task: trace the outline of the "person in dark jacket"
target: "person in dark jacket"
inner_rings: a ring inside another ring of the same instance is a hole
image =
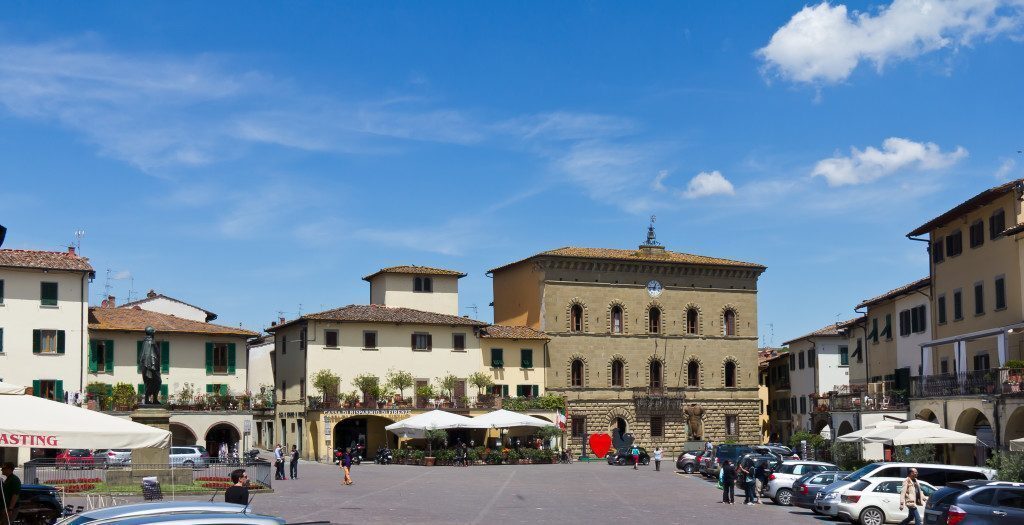
[[[764,488],[768,486],[768,479],[769,475],[767,462],[762,460],[757,465],[755,469],[755,493],[758,505],[762,503],[761,499]]]
[[[289,467],[290,467],[290,479],[297,479],[297,472],[299,460],[299,453],[297,449],[296,445],[292,445],[291,455]]]
[[[736,469],[730,461],[727,460],[723,464],[722,471],[723,503],[734,504],[734,497],[736,477]]]
[[[233,485],[225,490],[225,502],[243,505],[248,505],[249,501],[249,484],[245,469],[235,469],[230,475]]]
[[[344,472],[344,476],[343,485],[349,485],[354,484],[350,476],[350,471],[352,462],[351,449],[346,448],[341,461],[341,467]]]

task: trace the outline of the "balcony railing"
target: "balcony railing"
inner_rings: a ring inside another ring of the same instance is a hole
[[[551,410],[564,408],[564,398],[548,395],[539,396],[505,397],[489,394],[484,394],[453,401],[446,399],[436,399],[421,403],[415,402],[411,399],[404,399],[396,398],[390,401],[378,401],[372,404],[329,397],[325,400],[323,396],[306,396],[306,409],[313,411],[374,409],[441,409],[453,411],[465,411],[471,409],[490,410],[504,408],[515,411],[524,410]]]
[[[988,395],[995,395],[1018,396],[1023,395],[1021,384],[1024,377],[1024,369],[1004,369],[997,369],[979,370],[912,378],[911,389],[913,397],[934,397]]]
[[[174,411],[212,411],[231,410],[246,411],[273,408],[274,404],[273,400],[265,397],[248,395],[197,394],[184,396],[176,394],[168,396],[159,396],[157,400],[169,410]],[[131,411],[137,409],[142,403],[142,396],[137,395],[127,399],[117,399],[113,396],[89,394],[87,401],[89,409],[109,411]]]

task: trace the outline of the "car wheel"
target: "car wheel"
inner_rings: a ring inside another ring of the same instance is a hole
[[[792,491],[788,489],[779,489],[774,500],[778,504],[784,506],[790,506],[792,501]]]
[[[195,464],[192,460],[187,460],[183,462],[183,465],[190,468],[194,468]]]
[[[645,466],[649,465],[650,461],[650,459],[648,458],[646,458],[641,461],[641,464]]]
[[[694,471],[694,466],[691,462],[691,464],[686,464],[682,470],[687,474],[692,474]]]
[[[861,512],[859,522],[860,520],[861,525],[883,525],[885,522],[885,516],[881,509],[874,507],[868,507]]]

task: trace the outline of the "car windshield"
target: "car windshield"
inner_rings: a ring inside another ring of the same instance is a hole
[[[200,446],[198,445],[193,448],[197,449],[201,454],[207,454],[207,450],[204,446]]]
[[[857,481],[873,471],[881,465],[880,463],[872,463],[861,468],[855,471],[844,478],[845,481]]]
[[[73,449],[69,451],[69,455],[74,456],[80,457],[85,456],[87,456],[91,453],[87,450],[81,449]]]

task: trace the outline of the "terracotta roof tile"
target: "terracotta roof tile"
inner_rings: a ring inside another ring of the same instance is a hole
[[[0,267],[11,267],[53,270],[82,271],[94,273],[94,269],[90,264],[88,259],[69,252],[61,252],[11,249],[0,249]]]
[[[149,294],[144,298],[126,303],[117,307],[122,308],[127,308],[146,303],[161,298],[187,306],[191,307],[206,313],[208,322],[217,318],[217,314],[205,309],[163,294],[156,293],[152,290],[150,290]]]
[[[907,234],[908,237],[923,235],[955,219],[991,202],[1024,183],[1024,179],[1017,179],[992,188],[987,189],[954,207],[929,221]]]
[[[830,337],[840,336],[839,330],[851,322],[857,319],[853,319],[837,323],[830,324],[812,332],[785,342],[782,345],[788,345],[794,342],[813,337]]]
[[[896,288],[876,297],[864,301],[857,305],[856,308],[861,308],[882,302],[886,300],[910,293],[930,285],[930,277],[924,277],[913,282]]]
[[[488,325],[480,330],[479,337],[484,338],[517,339],[550,340],[550,337],[543,333],[528,327],[520,326],[494,325]]]
[[[399,265],[380,269],[376,272],[362,278],[368,281],[372,278],[378,275],[387,273],[398,274],[423,275],[431,275],[454,276],[460,278],[464,277],[468,274],[459,271],[446,269],[412,265]]]
[[[161,313],[144,310],[137,306],[129,308],[98,308],[94,307],[89,309],[89,330],[144,331],[147,326],[155,327],[158,335],[162,332],[167,333],[182,333],[224,335],[234,335],[248,337],[256,337],[258,333],[234,327],[230,327],[195,321]]]
[[[490,272],[495,272],[532,259],[542,257],[557,257],[654,262],[700,265],[742,267],[760,269],[767,268],[759,264],[658,249],[649,251],[599,248],[571,247],[563,247],[557,249],[546,251],[506,265],[490,270]]]
[[[391,323],[482,327],[488,325],[485,322],[463,317],[399,307],[388,307],[380,305],[349,305],[343,307],[322,312],[304,315],[296,319],[267,328],[267,332],[273,332],[285,326],[304,320],[315,320],[348,322]]]
[[[1019,233],[1024,232],[1024,222],[1010,227],[1000,233],[1000,235],[1011,235]]]

